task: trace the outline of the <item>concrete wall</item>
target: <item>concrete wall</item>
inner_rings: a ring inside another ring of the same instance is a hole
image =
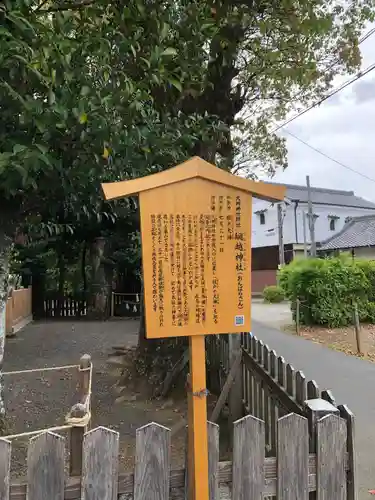
[[[375,248],[373,247],[361,247],[359,248],[355,248],[354,250],[355,258],[359,259],[374,260],[375,260]]]
[[[252,248],[274,246],[278,245],[278,233],[277,206],[263,200],[253,199],[253,205],[252,228]],[[316,221],[315,226],[316,241],[320,242],[332,236],[336,233],[341,230],[345,223],[345,218],[365,215],[369,215],[375,213],[375,209],[366,209],[327,205],[322,205],[314,204],[314,213],[319,216]],[[305,213],[307,213],[307,203],[300,203],[296,209],[294,204],[283,206],[284,216],[283,222],[284,244],[298,243],[303,244],[304,239],[303,230],[303,218]],[[265,209],[265,225],[260,225],[260,216],[254,212]],[[334,231],[330,230],[330,216],[337,216]],[[308,226],[306,223],[306,232],[307,242],[310,243]]]

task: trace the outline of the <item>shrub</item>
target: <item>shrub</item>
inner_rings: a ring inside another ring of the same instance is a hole
[[[284,299],[284,293],[283,289],[279,286],[269,286],[264,288],[263,293],[263,297],[265,302],[272,303],[279,303],[283,301]]]
[[[316,324],[326,325],[332,327],[345,326],[353,322],[353,303],[356,302],[361,315],[373,316],[373,310],[369,303],[374,291],[371,285],[375,282],[375,265],[368,265],[359,260],[354,262],[347,258],[331,258],[327,259],[316,259],[298,260],[282,268],[279,273],[279,282],[291,304],[292,310],[295,311],[296,301],[300,300],[300,322],[307,325]]]

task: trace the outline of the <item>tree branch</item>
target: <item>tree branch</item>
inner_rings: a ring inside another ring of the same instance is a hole
[[[46,9],[41,9],[41,7],[49,0],[46,0],[42,2],[42,3],[37,9],[34,13],[41,14],[42,14],[54,12],[61,12],[69,10],[79,10],[82,8],[84,8],[94,4],[96,0],[82,0],[81,2],[71,3],[64,3],[64,4]]]

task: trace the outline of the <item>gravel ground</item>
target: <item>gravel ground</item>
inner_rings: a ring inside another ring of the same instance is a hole
[[[32,323],[16,335],[15,339],[7,339],[4,370],[9,371],[55,366],[77,364],[81,355],[87,353],[92,356],[93,363],[92,428],[100,425],[114,429],[120,433],[120,453],[121,469],[130,470],[133,465],[135,434],[136,429],[153,421],[169,427],[180,420],[186,410],[185,399],[177,402],[172,400],[162,402],[145,400],[132,394],[128,394],[128,400],[115,405],[116,394],[111,388],[116,380],[108,374],[106,361],[113,345],[136,345],[138,322],[129,320],[115,320],[108,322],[86,322],[82,321],[38,322]],[[73,369],[54,372],[43,372],[19,375],[9,375],[5,377],[5,391],[9,425],[9,434],[25,432],[64,424],[64,419],[72,404],[77,401],[76,387],[77,381],[77,372]],[[28,439],[13,440],[12,476],[16,478],[25,475],[25,459]],[[184,463],[184,451],[185,437],[180,435],[172,443],[172,461],[174,469]]]
[[[350,355],[359,356],[357,348],[356,337],[354,326],[338,328],[330,328],[315,326],[311,327],[301,326],[299,334],[304,338]],[[365,357],[370,361],[375,362],[375,325],[369,324],[362,324],[360,328],[361,348]],[[291,325],[283,328],[286,333],[290,333],[296,336],[295,326]]]

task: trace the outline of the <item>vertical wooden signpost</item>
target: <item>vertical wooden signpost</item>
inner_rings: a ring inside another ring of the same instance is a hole
[[[160,173],[141,178],[102,185],[106,200],[139,194],[140,202],[143,271],[147,338],[160,338],[188,336],[190,344],[189,430],[189,486],[190,500],[208,500],[208,470],[205,341],[205,335],[243,332],[250,331],[251,281],[251,245],[252,195],[272,201],[283,200],[285,188],[271,184],[255,182],[238,177],[222,170],[198,157],[194,157],[183,164]]]

